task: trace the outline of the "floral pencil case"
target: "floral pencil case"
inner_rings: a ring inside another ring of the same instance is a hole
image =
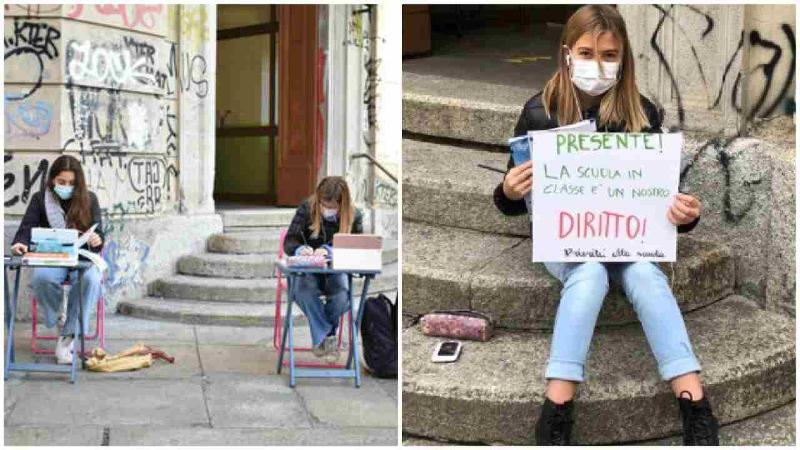
[[[323,255],[304,255],[300,256],[292,256],[287,258],[287,265],[291,267],[308,268],[323,268],[327,267],[328,259]]]
[[[436,311],[426,314],[420,319],[422,333],[428,336],[435,336],[478,341],[484,342],[489,340],[493,333],[493,327],[491,319],[487,316],[479,313],[468,310],[450,310],[446,311]]]

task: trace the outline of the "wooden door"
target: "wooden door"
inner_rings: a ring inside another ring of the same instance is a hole
[[[317,123],[316,112],[318,97],[316,86],[318,74],[316,69],[317,37],[317,7],[313,5],[280,5],[278,9],[279,33],[278,47],[279,93],[278,109],[279,117],[277,178],[277,204],[285,206],[296,205],[313,192],[316,179],[316,171],[315,150],[317,146]]]

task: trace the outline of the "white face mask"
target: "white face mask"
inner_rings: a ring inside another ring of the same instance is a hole
[[[324,220],[333,222],[337,219],[338,215],[338,209],[332,209],[324,208],[325,207],[321,208],[321,213],[323,217]]]
[[[576,87],[588,95],[593,96],[598,96],[606,92],[616,84],[619,67],[619,62],[603,62],[602,67],[604,72],[600,72],[600,64],[595,60],[573,59],[568,55],[567,58],[568,63],[572,59],[571,72],[571,80]]]

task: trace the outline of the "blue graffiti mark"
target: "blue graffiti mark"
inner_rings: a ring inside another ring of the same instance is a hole
[[[143,283],[142,277],[147,258],[149,254],[150,246],[143,242],[136,239],[131,236],[119,239],[110,239],[106,244],[104,251],[104,258],[108,265],[108,275],[105,286],[108,293],[112,294],[124,288],[132,288]]]
[[[5,125],[6,137],[11,137],[17,135],[32,137],[38,139],[50,132],[52,120],[54,115],[52,106],[43,100],[18,102],[19,94],[5,94]]]

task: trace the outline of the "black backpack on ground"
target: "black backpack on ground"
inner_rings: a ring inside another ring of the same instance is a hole
[[[361,307],[365,308],[360,327],[363,349],[363,357],[366,368],[374,375],[379,378],[396,378],[398,363],[398,326],[397,322],[398,316],[397,297],[394,303],[382,293],[375,297],[369,297]]]

